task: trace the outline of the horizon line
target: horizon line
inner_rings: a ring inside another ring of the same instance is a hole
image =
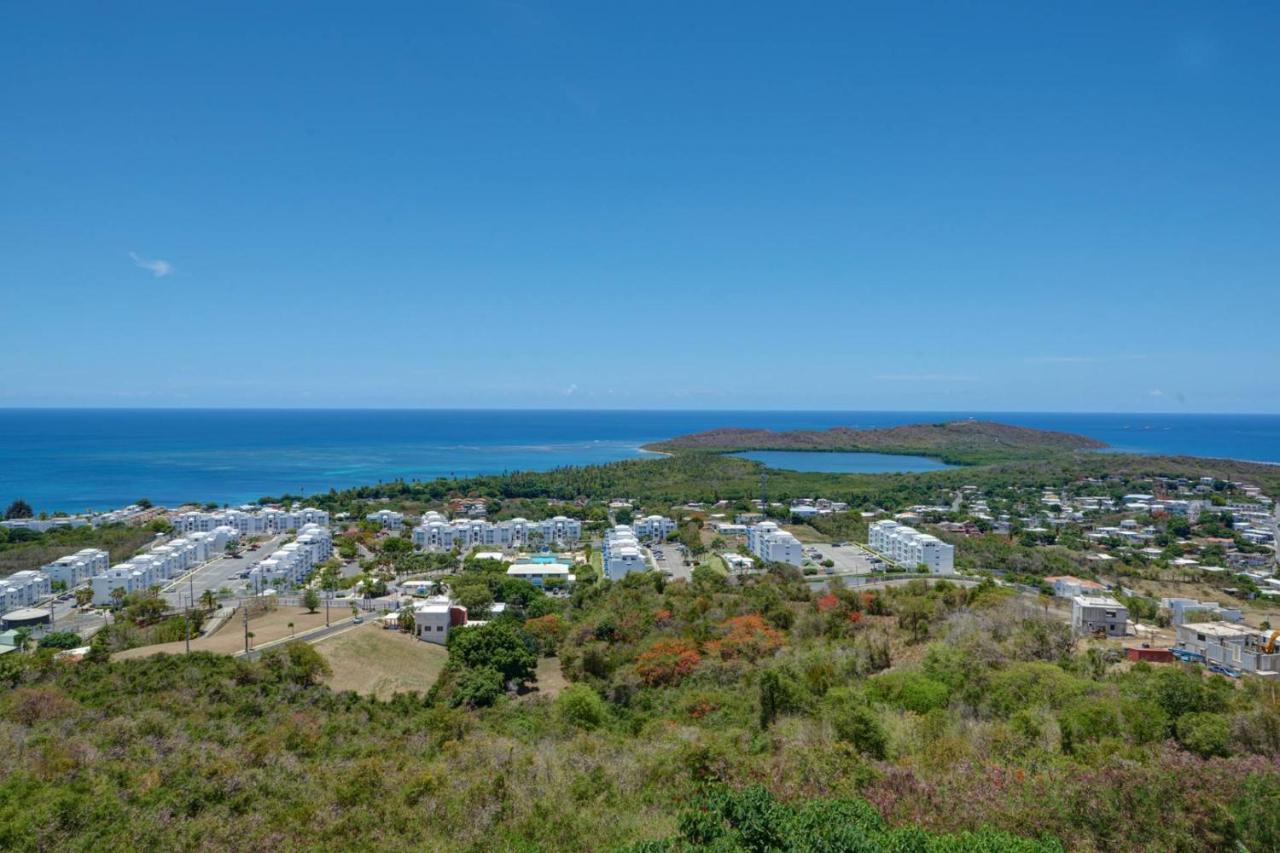
[[[0,406],[0,413],[25,412],[264,412],[480,412],[633,413],[696,413],[713,412],[736,413],[855,414],[1028,415],[1119,415],[1142,416],[1225,416],[1280,417],[1280,412],[1238,411],[1231,410],[1163,411],[1086,409],[1082,410],[1054,409],[904,409],[876,408],[858,409],[836,408],[751,408],[729,407],[695,408],[655,407],[570,407],[541,406],[513,407],[352,406],[269,406],[165,405],[147,406],[125,405],[19,405],[15,406]]]

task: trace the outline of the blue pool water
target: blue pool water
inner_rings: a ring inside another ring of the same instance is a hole
[[[138,410],[0,409],[0,507],[19,496],[45,512],[113,508],[143,497],[168,505],[190,500],[238,503],[284,492],[304,494],[399,478],[425,479],[608,462],[644,456],[639,445],[681,434],[725,426],[789,429],[820,429],[835,426],[876,427],[974,417],[1090,435],[1124,451],[1198,455],[1280,463],[1280,415],[1167,415],[911,412],[347,410]]]

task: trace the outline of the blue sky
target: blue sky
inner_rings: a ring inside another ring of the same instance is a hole
[[[1,405],[585,407],[1280,412],[1280,6],[1253,3],[481,3],[252,3],[6,4],[0,16],[0,267],[3,300]]]

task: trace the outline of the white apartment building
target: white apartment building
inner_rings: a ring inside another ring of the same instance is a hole
[[[110,559],[107,551],[96,549],[84,549],[79,552],[61,557],[41,567],[41,571],[49,577],[52,582],[62,582],[68,590],[86,582],[95,575],[103,573],[110,568]]]
[[[377,524],[385,529],[394,530],[398,530],[403,526],[404,520],[404,516],[402,513],[387,509],[381,509],[366,515],[366,520]]]
[[[781,530],[775,522],[765,521],[749,527],[747,533],[747,546],[751,552],[766,562],[779,562],[799,566],[803,563],[803,547],[797,538],[789,532]]]
[[[14,573],[0,581],[0,606],[5,611],[30,606],[40,599],[51,595],[51,582],[48,576],[37,570],[23,570]]]
[[[924,564],[932,575],[948,576],[954,575],[954,547],[931,535],[922,533],[916,529],[891,520],[881,520],[869,525],[869,547],[903,568],[912,569]]]
[[[92,577],[93,604],[101,605],[113,603],[112,592],[118,588],[123,588],[126,594],[147,590],[186,572],[205,562],[221,555],[227,543],[238,537],[237,531],[229,526],[219,526],[207,532],[193,532],[187,536],[171,540]]]
[[[676,522],[669,518],[657,515],[650,515],[639,519],[635,519],[630,526],[638,539],[646,541],[655,540],[664,540],[678,528]]]
[[[624,525],[619,525],[606,532],[602,547],[602,558],[605,577],[610,580],[618,580],[630,573],[647,571],[650,567],[639,541],[631,527]]]
[[[492,522],[482,519],[459,519],[451,521],[440,513],[432,511],[425,514],[421,524],[413,529],[412,538],[415,545],[426,550],[465,550],[475,546],[518,547],[533,545],[567,545],[577,543],[581,537],[582,525],[581,520],[560,516],[540,521],[531,521],[521,518]]]
[[[208,532],[219,526],[233,527],[241,536],[286,532],[296,530],[308,524],[329,525],[329,513],[313,507],[287,510],[268,508],[243,507],[238,509],[230,509],[211,512],[193,511],[171,515],[170,520],[176,532]]]
[[[249,571],[249,585],[258,591],[277,586],[295,586],[303,582],[318,566],[332,555],[332,534],[328,527],[317,524],[309,524],[302,527],[294,541],[283,545],[269,556],[256,564]]]

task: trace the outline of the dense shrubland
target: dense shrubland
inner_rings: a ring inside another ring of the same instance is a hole
[[[1118,662],[1097,650],[1079,650],[1061,626],[999,587],[912,583],[895,592],[811,591],[793,575],[778,571],[735,586],[703,573],[693,584],[635,575],[620,583],[581,586],[569,601],[544,601],[451,636],[451,663],[430,696],[400,696],[386,703],[321,686],[325,661],[298,643],[251,662],[203,654],[67,666],[38,651],[0,673],[0,738],[7,760],[0,770],[0,848],[90,848],[433,847],[467,849],[636,849],[1159,850],[1275,849],[1280,842],[1280,704],[1271,685],[1232,682],[1194,670]],[[571,685],[554,698],[527,693],[538,657],[553,652]]]

